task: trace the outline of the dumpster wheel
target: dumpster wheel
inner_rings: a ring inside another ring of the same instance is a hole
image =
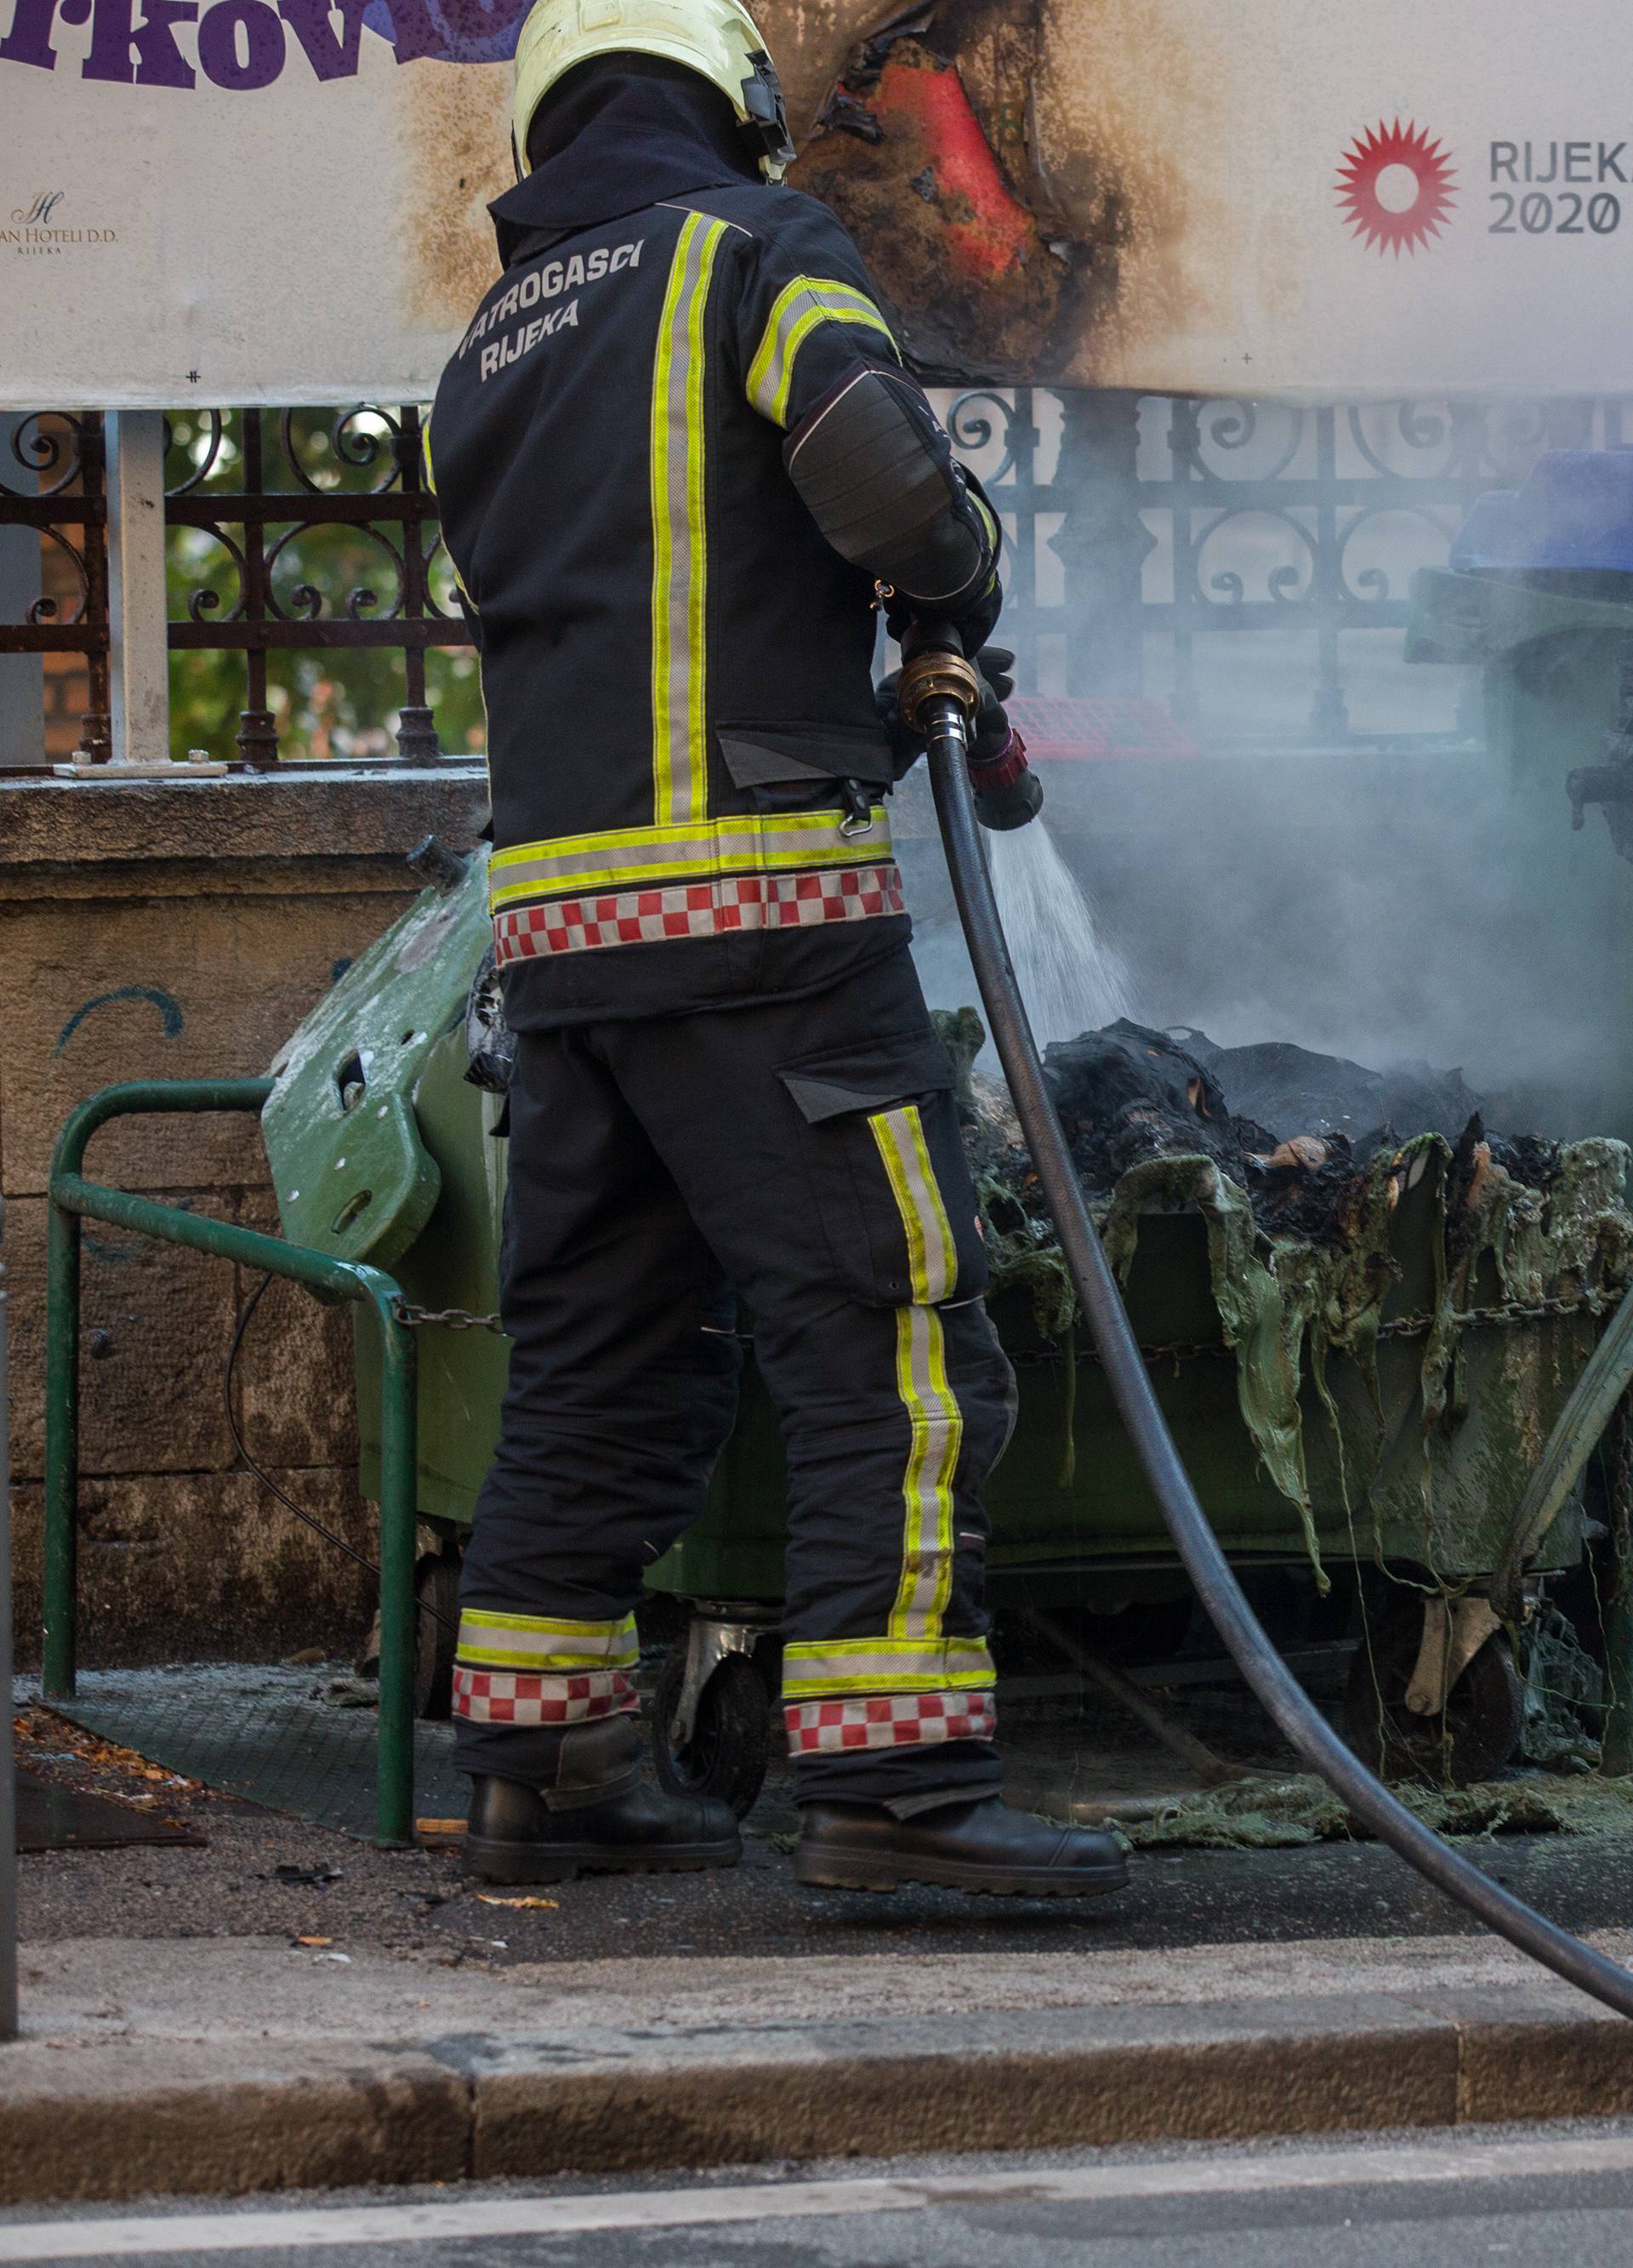
[[[415,1714],[420,1720],[444,1721],[452,1714],[452,1685],[458,1633],[458,1594],[460,1563],[457,1553],[451,1551],[423,1557],[416,1571],[416,1591],[418,1603],[414,1685]]]
[[[1441,1708],[1423,1716],[1406,1706],[1406,1693],[1417,1663],[1423,1624],[1423,1601],[1415,1591],[1405,1591],[1390,1603],[1353,1658],[1345,1698],[1345,1725],[1350,1742],[1365,1764],[1387,1780],[1462,1787],[1486,1780],[1510,1761],[1523,1731],[1524,1693],[1507,1638],[1499,1631],[1485,1640],[1456,1679]]]
[[[679,1704],[686,1670],[687,1649],[683,1641],[665,1660],[654,1692],[651,1716],[655,1764],[660,1785],[673,1793],[712,1798],[727,1803],[740,1819],[751,1810],[763,1784],[770,1756],[771,1733],[769,1697],[763,1679],[747,1653],[727,1653],[710,1675],[699,1697],[691,1739],[680,1749],[672,1744],[671,1728]]]

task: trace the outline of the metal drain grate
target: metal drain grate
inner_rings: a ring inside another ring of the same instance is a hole
[[[371,1709],[339,1707],[323,1697],[326,1684],[341,1667],[308,1668],[224,1664],[173,1668],[81,1673],[76,1698],[48,1705],[66,1719],[153,1762],[223,1793],[368,1840],[373,1830],[376,1719]],[[420,1817],[463,1818],[468,1801],[467,1782],[452,1767],[452,1727],[423,1723],[416,1728],[416,1814]]]

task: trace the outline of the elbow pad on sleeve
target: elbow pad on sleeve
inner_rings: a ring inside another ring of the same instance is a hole
[[[930,405],[911,381],[879,368],[857,372],[815,407],[790,436],[783,452],[788,474],[826,539],[842,556],[916,603],[956,615],[975,602],[990,584],[995,563],[990,522],[976,503]]]

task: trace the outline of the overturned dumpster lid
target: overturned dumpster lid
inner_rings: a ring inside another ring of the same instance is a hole
[[[1479,572],[1526,571],[1586,571],[1633,575],[1633,446],[1599,451],[1554,451],[1541,455],[1517,491],[1493,491],[1479,497],[1453,544],[1449,563],[1453,570]]]

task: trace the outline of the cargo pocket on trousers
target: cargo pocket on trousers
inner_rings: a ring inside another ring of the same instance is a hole
[[[780,1066],[777,1075],[805,1122],[805,1147],[811,1192],[840,1281],[857,1300],[874,1306],[931,1305],[980,1296],[987,1285],[987,1268],[956,1109],[952,1059],[932,1032],[920,1030]]]

